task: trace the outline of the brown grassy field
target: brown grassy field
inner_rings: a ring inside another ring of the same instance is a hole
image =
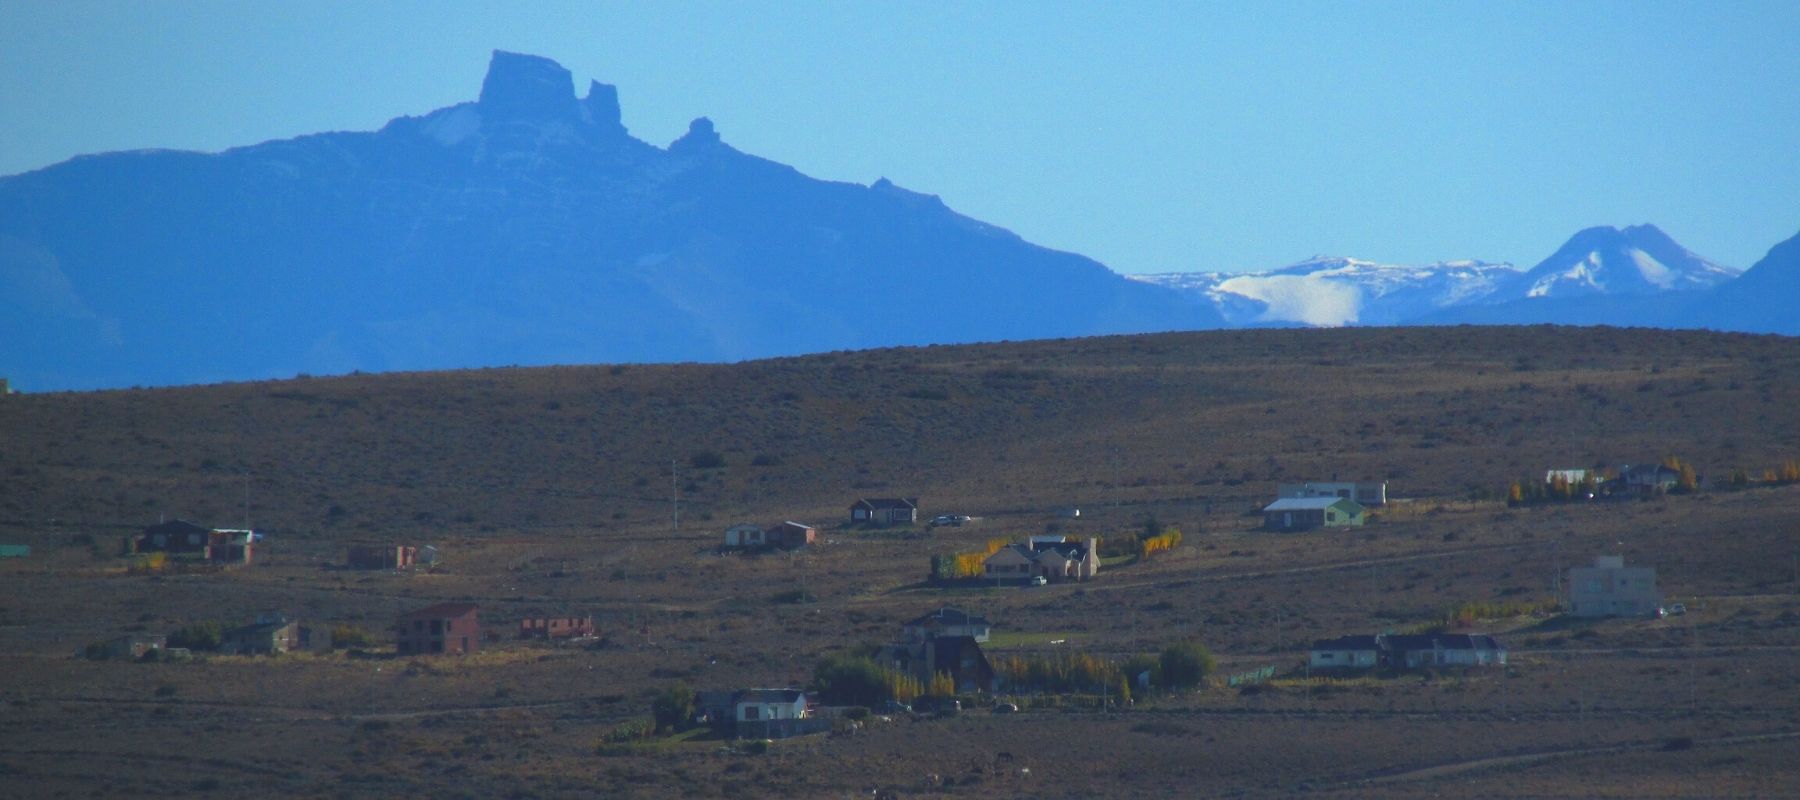
[[[843,353],[740,364],[482,370],[0,398],[0,542],[31,544],[33,557],[0,562],[0,796],[175,794],[347,796],[865,796],[869,793],[1070,796],[1214,795],[1793,796],[1800,793],[1800,678],[1800,486],[1512,510],[1499,500],[1508,481],[1547,469],[1682,457],[1710,477],[1800,457],[1800,340],[1644,329],[1447,328],[1221,332]],[[797,738],[751,756],[703,739],[598,755],[600,737],[676,679],[704,689],[803,684],[819,655],[894,637],[900,622],[949,602],[988,614],[997,626],[996,652],[1140,653],[1195,635],[1219,654],[1223,671],[1299,664],[1311,639],[1424,625],[1458,603],[1550,597],[1559,571],[1603,553],[1657,567],[1662,590],[1694,611],[1662,620],[1493,620],[1514,652],[1507,670],[1200,691],[1107,713],[1045,709],[876,725],[858,736]],[[327,654],[132,665],[72,658],[82,644],[135,629],[159,632],[206,619],[241,623],[264,609],[381,631],[398,612],[439,600],[474,600],[493,626],[532,614],[593,613],[604,641],[578,649],[505,641],[471,658],[363,659]],[[944,590],[923,585],[926,557],[1030,532],[1114,536],[1152,517],[1187,533],[1180,548],[1078,585]],[[228,528],[243,524],[270,534],[255,566],[221,573],[126,574],[115,541],[166,514]],[[1276,481],[1386,477],[1398,501],[1359,531],[1280,535],[1255,530]],[[826,541],[796,555],[720,556],[714,548],[728,524],[784,519],[817,523]],[[864,531],[841,523],[856,497],[920,495],[924,514],[967,512],[981,519],[963,528]],[[442,573],[400,575],[336,570],[350,541],[433,543],[446,555]],[[817,603],[777,602],[799,586]]]

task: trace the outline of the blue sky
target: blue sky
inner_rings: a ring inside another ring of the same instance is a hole
[[[324,130],[365,130],[476,96],[491,48],[554,57],[577,76],[617,84],[629,130],[659,146],[682,134],[691,117],[710,115],[728,143],[822,178],[866,183],[883,176],[1045,245],[1087,254],[1122,272],[1270,268],[1322,253],[1404,262],[1477,257],[1533,265],[1583,226],[1653,222],[1701,255],[1743,269],[1800,226],[1800,2],[1204,3],[572,3],[368,2],[242,3],[0,0],[0,175],[27,171],[82,153],[150,147],[211,150]]]

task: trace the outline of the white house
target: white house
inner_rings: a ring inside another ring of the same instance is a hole
[[[1627,616],[1650,616],[1663,605],[1663,599],[1657,589],[1655,569],[1646,567],[1625,567],[1623,556],[1598,556],[1591,567],[1576,567],[1569,570],[1570,600],[1570,614],[1581,617]]]
[[[809,717],[805,693],[797,689],[748,689],[739,693],[736,699],[736,719],[740,722],[752,722],[788,719],[800,719]]]
[[[1364,506],[1383,506],[1387,501],[1387,481],[1338,482],[1309,482],[1294,484],[1278,484],[1277,499],[1296,498],[1333,497],[1346,498]]]
[[[762,526],[750,523],[741,523],[732,526],[725,531],[724,540],[726,547],[759,547],[766,544],[766,532]]]
[[[1367,635],[1342,636],[1336,639],[1316,641],[1309,652],[1309,666],[1316,670],[1349,669],[1372,669],[1378,665],[1381,647],[1377,636]]]
[[[979,642],[989,641],[991,627],[988,619],[951,607],[946,607],[904,623],[904,629],[908,639],[920,641],[941,636],[945,637],[968,636]]]

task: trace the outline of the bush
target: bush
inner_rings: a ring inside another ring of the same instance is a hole
[[[652,711],[657,728],[677,731],[685,728],[692,716],[694,704],[694,691],[683,682],[677,682],[659,694],[652,702]]]
[[[219,623],[210,621],[186,626],[169,635],[167,639],[167,646],[198,651],[213,651],[218,649],[222,640],[222,629]]]
[[[1164,688],[1172,690],[1190,689],[1199,685],[1216,666],[1216,661],[1210,652],[1200,643],[1191,641],[1175,644],[1165,649],[1160,655],[1161,677]]]
[[[647,718],[635,718],[621,723],[616,726],[605,735],[605,742],[614,744],[629,743],[647,739],[653,735],[656,727],[654,720]]]
[[[375,636],[369,631],[357,626],[346,624],[336,624],[331,627],[330,633],[333,648],[365,648],[374,646],[378,643]]]
[[[726,462],[723,456],[715,451],[699,451],[690,456],[690,466],[696,469],[716,469],[726,466]]]
[[[815,665],[814,686],[825,703],[832,705],[856,705],[874,707],[893,697],[893,684],[888,673],[882,669],[869,657],[850,654],[838,654],[823,658]]]

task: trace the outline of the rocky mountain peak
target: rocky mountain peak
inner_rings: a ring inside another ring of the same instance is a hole
[[[552,59],[497,50],[492,55],[479,97],[478,106],[485,115],[493,119],[566,119],[576,117],[578,110],[571,73]],[[611,98],[611,109],[616,122],[617,99],[615,91]],[[604,103],[606,99],[603,92],[599,102]],[[590,100],[596,96],[590,91]]]

